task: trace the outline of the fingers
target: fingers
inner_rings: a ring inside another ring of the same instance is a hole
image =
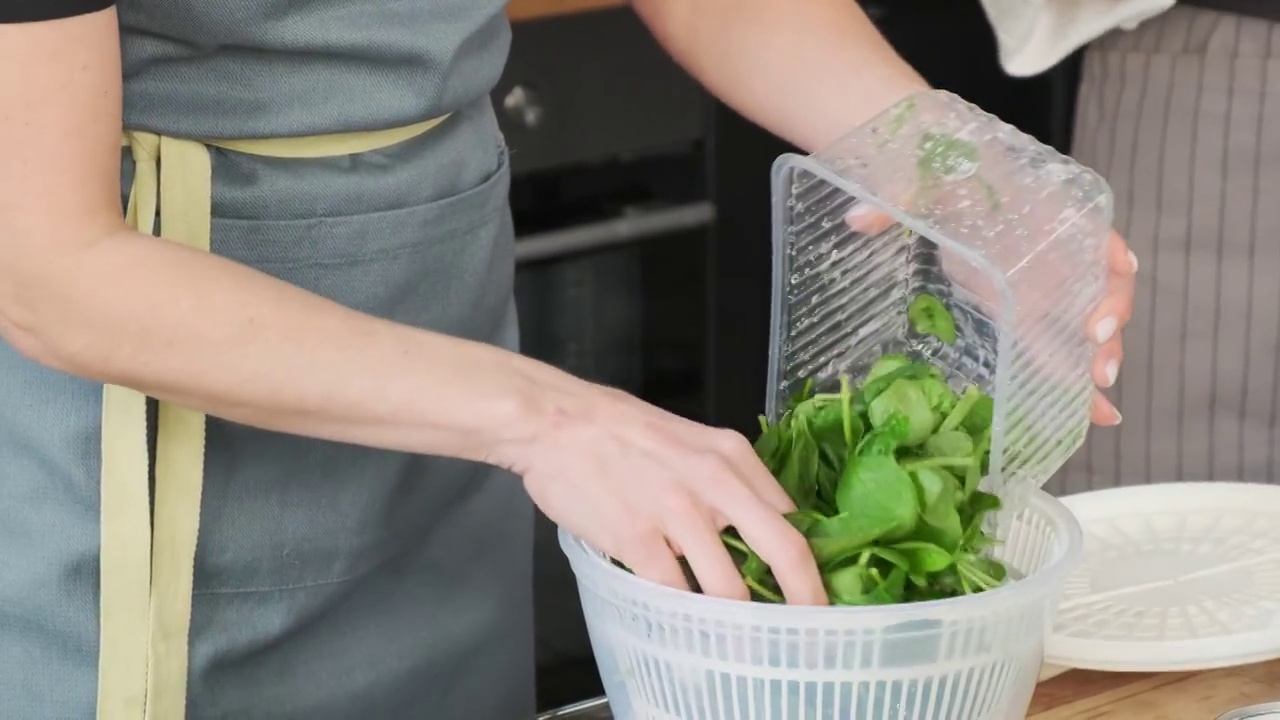
[[[1093,377],[1096,385],[1101,388],[1108,388],[1114,385],[1123,359],[1123,347],[1121,334],[1117,334],[1100,348],[1094,358]],[[1091,422],[1103,426],[1113,426],[1121,423],[1121,415],[1112,403],[1098,391],[1094,397]]]
[[[674,494],[667,514],[669,521],[667,533],[688,563],[704,594],[727,599],[750,600],[750,595],[739,571],[720,539],[717,524],[703,505],[685,493]]]
[[[827,605],[826,593],[811,550],[806,540],[782,515],[768,505],[745,483],[724,472],[708,476],[718,478],[707,484],[706,490],[714,500],[714,505],[740,533],[743,539],[770,567],[788,603],[795,605]]]
[[[1086,330],[1092,340],[1101,345],[1111,340],[1131,319],[1134,290],[1134,276],[1111,273],[1108,280],[1107,293],[1090,316]]]
[[[1095,424],[1102,426],[1114,426],[1119,424],[1122,418],[1119,412],[1111,402],[1103,395],[1100,392],[1096,392],[1094,398],[1091,421]]]
[[[876,235],[892,227],[896,222],[892,217],[867,203],[858,203],[845,216],[846,224],[854,231],[869,235]]]
[[[1110,388],[1115,384],[1123,358],[1123,349],[1122,338],[1121,334],[1116,334],[1095,353],[1092,373],[1095,384],[1101,388]]]
[[[663,533],[655,526],[639,525],[630,532],[620,548],[610,554],[625,565],[638,576],[650,581],[673,588],[688,591],[690,588],[674,552],[667,543]]]
[[[733,470],[763,501],[780,514],[791,512],[796,509],[794,502],[761,461],[750,443],[744,436],[732,431],[720,431],[718,442],[719,449]]]
[[[1123,329],[1131,319],[1136,281],[1137,260],[1124,241],[1117,233],[1113,232],[1108,246],[1107,259],[1109,269],[1107,294],[1090,316],[1086,330],[1090,338],[1101,347],[1095,354],[1092,374],[1096,385],[1101,388],[1109,388],[1115,384],[1123,359],[1121,337]],[[1116,425],[1122,417],[1112,403],[1099,393],[1094,399],[1093,422],[1102,425]]]
[[[653,419],[659,426],[674,422],[691,438],[697,438],[698,442],[709,443],[726,460],[739,478],[744,481],[770,506],[780,513],[787,513],[796,509],[794,503],[758,457],[752,444],[742,435],[731,430],[713,429],[709,437],[707,426],[654,407]],[[690,445],[691,450],[702,450],[706,445]]]
[[[1107,262],[1112,273],[1127,276],[1134,276],[1138,269],[1138,260],[1122,237],[1113,230],[1107,247]]]

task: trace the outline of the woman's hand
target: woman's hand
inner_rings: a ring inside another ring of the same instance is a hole
[[[1123,359],[1122,331],[1131,318],[1135,291],[1135,278],[1138,266],[1137,259],[1119,233],[1112,232],[1107,253],[1109,273],[1106,295],[1095,310],[1090,321],[1091,338],[1100,346],[1094,357],[1093,378],[1099,388],[1110,388],[1116,381]],[[1096,425],[1117,425],[1122,419],[1116,407],[1099,391],[1095,396],[1092,419]]]
[[[555,408],[534,421],[536,428],[521,441],[498,449],[491,460],[520,474],[533,500],[552,520],[633,570],[639,576],[670,587],[689,589],[677,557],[685,557],[705,595],[748,600],[748,590],[718,534],[731,524],[770,566],[789,604],[827,604],[827,597],[808,543],[782,515],[795,507],[743,436],[730,431],[710,428],[666,412],[619,391],[561,377]]]

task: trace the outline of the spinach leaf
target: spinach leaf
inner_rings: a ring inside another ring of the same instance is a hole
[[[962,422],[962,428],[975,438],[985,432],[989,433],[992,427],[994,410],[994,401],[990,396],[981,395],[975,402],[972,408]]]
[[[810,433],[806,418],[802,415],[794,418],[792,424],[791,449],[778,477],[779,483],[798,508],[809,508],[813,506],[817,493],[817,478],[819,462],[818,445]]]
[[[925,452],[930,455],[944,457],[959,457],[972,455],[974,450],[974,441],[966,432],[951,430],[949,431],[940,431],[927,439],[924,446]]]
[[[933,374],[933,370],[930,366],[918,363],[911,363],[891,370],[863,384],[853,399],[853,411],[860,414],[866,413],[869,406],[882,393],[893,384],[899,380],[914,380],[929,377]]]
[[[964,530],[962,520],[957,506],[959,501],[959,481],[942,469],[922,468],[911,472],[920,496],[921,516],[922,527],[917,530],[920,538],[952,552],[958,549],[961,544]]]
[[[977,386],[969,385],[944,419],[938,428],[939,432],[955,430],[962,427],[962,424],[975,407],[978,402],[983,396]]]
[[[898,448],[902,445],[910,430],[909,420],[904,415],[895,415],[882,425],[865,434],[855,450],[854,456],[892,456]]]
[[[976,444],[970,467],[966,470],[963,495],[967,498],[971,496],[978,490],[982,478],[986,470],[983,461],[989,451],[990,439],[990,430],[983,433]]]
[[[882,356],[872,365],[864,379],[864,383],[870,383],[877,379],[899,370],[914,365],[907,356],[900,354],[888,354]]]
[[[829,598],[832,604],[846,605],[851,604],[861,604],[857,601],[869,590],[874,581],[870,576],[868,567],[855,564],[831,571],[825,576],[824,581]]]
[[[779,471],[786,452],[789,448],[789,438],[786,433],[785,427],[781,424],[770,426],[761,418],[763,431],[754,444],[756,453],[763,463],[767,467],[776,475]]]
[[[843,475],[837,493],[837,507],[850,521],[876,528],[885,527],[884,538],[895,539],[905,536],[914,528],[919,512],[919,502],[911,477],[900,467],[894,458],[886,456],[863,456],[852,458]]]
[[[954,393],[942,377],[932,375],[917,381],[922,391],[928,400],[931,408],[940,416],[946,416],[951,412],[957,403],[957,399]]]
[[[904,379],[898,379],[871,402],[867,412],[873,427],[879,428],[896,415],[906,417],[908,425],[907,433],[902,441],[902,445],[909,447],[923,443],[932,434],[940,419],[922,389],[919,381]]]
[[[813,524],[805,534],[819,568],[830,568],[840,565],[863,552],[873,543],[894,530],[898,524],[898,518],[885,514],[877,516],[868,514],[840,513]]]
[[[942,179],[962,179],[970,176],[976,172],[979,162],[977,147],[973,143],[948,134],[928,132],[922,134],[919,146],[920,154],[917,164],[919,172],[926,183]]]
[[[894,544],[891,548],[907,559],[909,566],[908,572],[913,582],[919,585],[927,584],[928,576],[941,571],[952,565],[954,561],[952,552],[932,543],[920,541],[908,541]]]
[[[938,298],[931,295],[923,294],[916,297],[910,304],[908,308],[908,320],[915,332],[920,334],[933,336],[947,345],[952,345],[956,342],[957,336],[954,318]]]
[[[833,604],[856,606],[891,604],[902,602],[907,573],[901,568],[894,567],[887,575],[882,574],[877,567],[855,565],[833,572],[828,578],[829,593]]]
[[[784,517],[807,540],[834,604],[865,605],[939,599],[988,590],[1008,580],[1005,567],[987,553],[997,543],[986,531],[985,518],[1000,508],[1000,498],[978,489],[988,465],[994,404],[978,387],[969,387],[957,397],[940,368],[895,353],[878,358],[859,386],[845,376],[839,377],[839,391],[815,393],[816,379],[805,380],[775,423],[761,417],[755,452],[798,508]],[[755,602],[784,603],[779,585],[768,565],[732,527],[720,536]],[[937,333],[941,315],[931,310],[924,315],[926,330]],[[681,567],[695,591],[699,591],[686,561],[680,558]],[[917,297],[916,310],[929,304]]]

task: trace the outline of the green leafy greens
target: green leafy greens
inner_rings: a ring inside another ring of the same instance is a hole
[[[956,395],[938,368],[902,355],[885,355],[874,363],[859,386],[842,376],[838,392],[815,393],[811,381],[796,395],[775,424],[763,419],[755,450],[799,508],[787,518],[809,541],[833,605],[876,605],[939,599],[981,592],[1003,584],[1008,576],[1005,567],[987,554],[994,541],[983,529],[984,517],[1000,508],[1000,499],[977,488],[988,464],[993,405],[991,398],[973,385]],[[731,527],[721,535],[756,601],[782,603],[782,594],[767,565]],[[955,324],[940,300],[924,294],[911,303],[910,319],[917,332],[934,335],[946,343],[955,342]]]

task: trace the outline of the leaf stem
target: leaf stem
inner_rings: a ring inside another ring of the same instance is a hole
[[[781,595],[777,594],[766,588],[753,578],[743,577],[745,584],[753,591],[771,601],[777,603],[781,603],[784,599]]]

